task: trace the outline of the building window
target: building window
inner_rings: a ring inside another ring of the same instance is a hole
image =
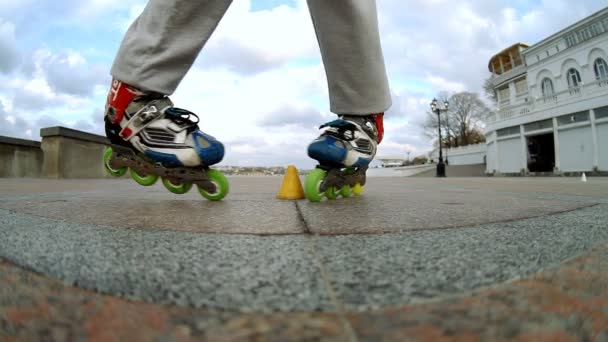
[[[546,119],[548,120],[544,120],[531,123],[524,125],[524,131],[527,132],[535,131],[540,130],[546,129],[553,128],[553,124],[552,119]]]
[[[595,118],[596,120],[608,118],[608,106],[603,107],[594,109]]]
[[[608,66],[603,58],[599,58],[595,60],[594,65],[594,69],[597,81],[598,80],[604,80],[608,78]]]
[[[520,127],[518,126],[513,126],[511,127],[505,128],[497,130],[497,137],[502,137],[516,135],[520,134]]]
[[[560,126],[589,121],[589,111],[584,111],[582,112],[574,113],[566,115],[561,116],[557,118],[558,126]]]
[[[526,78],[524,78],[519,80],[518,79],[515,83],[516,93],[518,95],[523,94],[528,92],[528,86]]]
[[[541,84],[541,88],[543,97],[551,96],[551,95],[555,94],[552,80],[549,78],[544,78]]]
[[[567,73],[568,87],[571,88],[576,88],[580,86],[581,82],[581,78],[580,74],[577,69],[572,68],[570,69],[569,69]]]
[[[498,90],[498,95],[499,99],[501,102],[508,101],[510,98],[510,92],[509,87],[504,87],[499,89]]]

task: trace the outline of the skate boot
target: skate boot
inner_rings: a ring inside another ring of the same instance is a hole
[[[168,97],[161,94],[140,91],[115,79],[109,94],[104,117],[106,134],[112,144],[104,151],[104,166],[111,176],[120,177],[129,171],[132,178],[141,185],[148,186],[153,185],[160,177],[164,186],[172,193],[183,194],[196,185],[201,195],[210,200],[220,200],[228,194],[229,186],[226,178],[221,172],[208,168],[220,162],[224,155],[224,146],[214,138],[200,131],[196,114],[180,108],[176,108]]]
[[[323,133],[308,146],[308,155],[320,163],[305,179],[305,195],[312,202],[318,202],[324,198],[335,199],[340,195],[344,198],[361,194],[366,181],[366,173],[369,164],[373,159],[376,153],[378,143],[383,139],[383,113],[366,116],[356,116],[342,115],[338,119],[322,125],[319,129],[325,129]]]

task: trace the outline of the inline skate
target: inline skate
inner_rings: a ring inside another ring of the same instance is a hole
[[[366,182],[366,172],[376,153],[377,147],[383,136],[383,113],[366,116],[342,115],[337,119],[319,127],[325,131],[308,146],[308,155],[319,162],[318,166],[306,176],[304,193],[310,202],[319,202],[325,197],[330,200],[335,199],[339,196],[346,198],[352,195],[360,195]]]
[[[104,165],[109,174],[116,177],[123,176],[128,170],[131,178],[141,185],[148,186],[155,184],[159,177],[167,190],[176,194],[186,194],[195,184],[203,197],[215,201],[223,199],[229,191],[228,181],[222,173],[209,167],[220,162],[224,155],[224,146],[213,137],[200,131],[198,125],[198,116],[190,111],[174,107],[170,99],[165,95],[141,91],[114,79],[109,95],[104,116],[106,135],[112,144],[104,150]]]

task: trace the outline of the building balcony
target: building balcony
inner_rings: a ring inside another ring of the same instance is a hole
[[[537,98],[530,96],[522,96],[523,100],[515,104],[503,106],[501,102],[501,107],[498,111],[487,116],[486,120],[487,130],[490,131],[502,127],[501,122],[520,117],[528,116],[538,112],[579,102],[589,98],[608,95],[608,79],[596,81],[576,87],[571,88],[546,96]]]
[[[513,68],[498,75],[496,73],[492,81],[494,85],[494,87],[497,87],[514,78],[521,75],[526,73],[527,71],[527,66],[523,64],[519,64]]]

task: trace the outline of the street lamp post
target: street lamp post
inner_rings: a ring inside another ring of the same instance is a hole
[[[447,131],[446,136],[447,134],[447,140],[449,145],[446,149],[445,162],[446,165],[449,165],[448,156],[449,147],[450,149],[452,146],[452,144],[450,136],[449,116],[446,112],[446,127]],[[447,110],[447,106],[446,104],[446,108]]]
[[[447,112],[449,104],[447,100],[444,103],[444,108],[439,108],[437,99],[433,99],[432,103],[430,105],[433,112],[437,114],[438,118],[438,129],[439,151],[439,160],[436,169],[436,177],[446,177],[445,170],[445,165],[443,161],[442,146],[441,122],[441,112]]]

